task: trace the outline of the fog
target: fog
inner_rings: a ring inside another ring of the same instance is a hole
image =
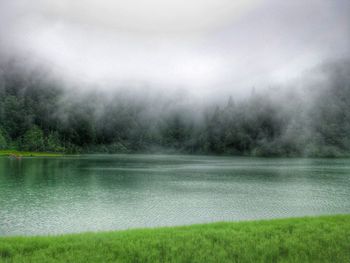
[[[169,1],[154,0],[146,1],[78,0],[74,1],[64,0],[54,2],[47,0],[14,0],[0,2],[0,43],[2,58],[15,55],[27,68],[37,64],[50,70],[61,80],[71,84],[72,89],[96,89],[116,92],[121,89],[136,93],[153,91],[158,94],[180,91],[185,94],[208,100],[224,97],[226,101],[229,94],[236,96],[251,94],[252,88],[262,90],[272,86],[288,87],[290,83],[299,81],[309,70],[327,61],[350,57],[350,2],[346,0],[296,0],[292,1],[262,0],[237,1],[225,0],[186,0]]]

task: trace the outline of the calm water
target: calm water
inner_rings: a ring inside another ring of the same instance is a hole
[[[270,159],[218,157],[136,155],[98,155],[92,156],[56,158],[26,158],[19,161],[0,157],[0,235],[34,235],[133,228],[176,225],[210,222],[326,214],[350,213],[350,159]]]

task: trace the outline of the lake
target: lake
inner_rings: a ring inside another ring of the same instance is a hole
[[[350,213],[350,159],[297,159],[226,157],[173,155],[85,155],[87,156],[52,158],[24,158],[20,160],[14,160],[4,157],[0,159],[0,235],[46,235],[90,231],[102,231],[135,228],[182,225],[220,221],[231,221],[315,215]]]

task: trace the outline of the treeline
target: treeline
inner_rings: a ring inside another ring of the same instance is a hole
[[[99,92],[95,90],[81,92],[73,87],[63,89],[64,84],[38,70],[25,71],[13,61],[2,65],[0,69],[0,149],[16,149],[20,150],[76,153],[81,152],[85,153],[174,152],[204,154],[221,154],[267,156],[348,156],[350,152],[350,67],[348,60],[326,65],[311,74],[322,77],[304,81],[301,88],[271,89],[263,92],[253,93],[245,99],[226,98],[224,103],[197,107],[191,106],[191,100],[186,105],[178,102],[184,97],[163,97],[128,94]]]

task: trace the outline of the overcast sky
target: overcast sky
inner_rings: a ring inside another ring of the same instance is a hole
[[[35,61],[42,63],[57,70],[62,77],[84,83],[98,83],[105,87],[114,88],[121,86],[131,87],[145,84],[167,90],[180,87],[196,94],[216,94],[220,91],[235,93],[244,93],[253,86],[258,88],[276,83],[287,83],[291,80],[297,78],[307,69],[330,59],[350,57],[350,0],[156,0],[12,0],[0,0],[0,46],[3,52],[15,54],[25,54]]]

